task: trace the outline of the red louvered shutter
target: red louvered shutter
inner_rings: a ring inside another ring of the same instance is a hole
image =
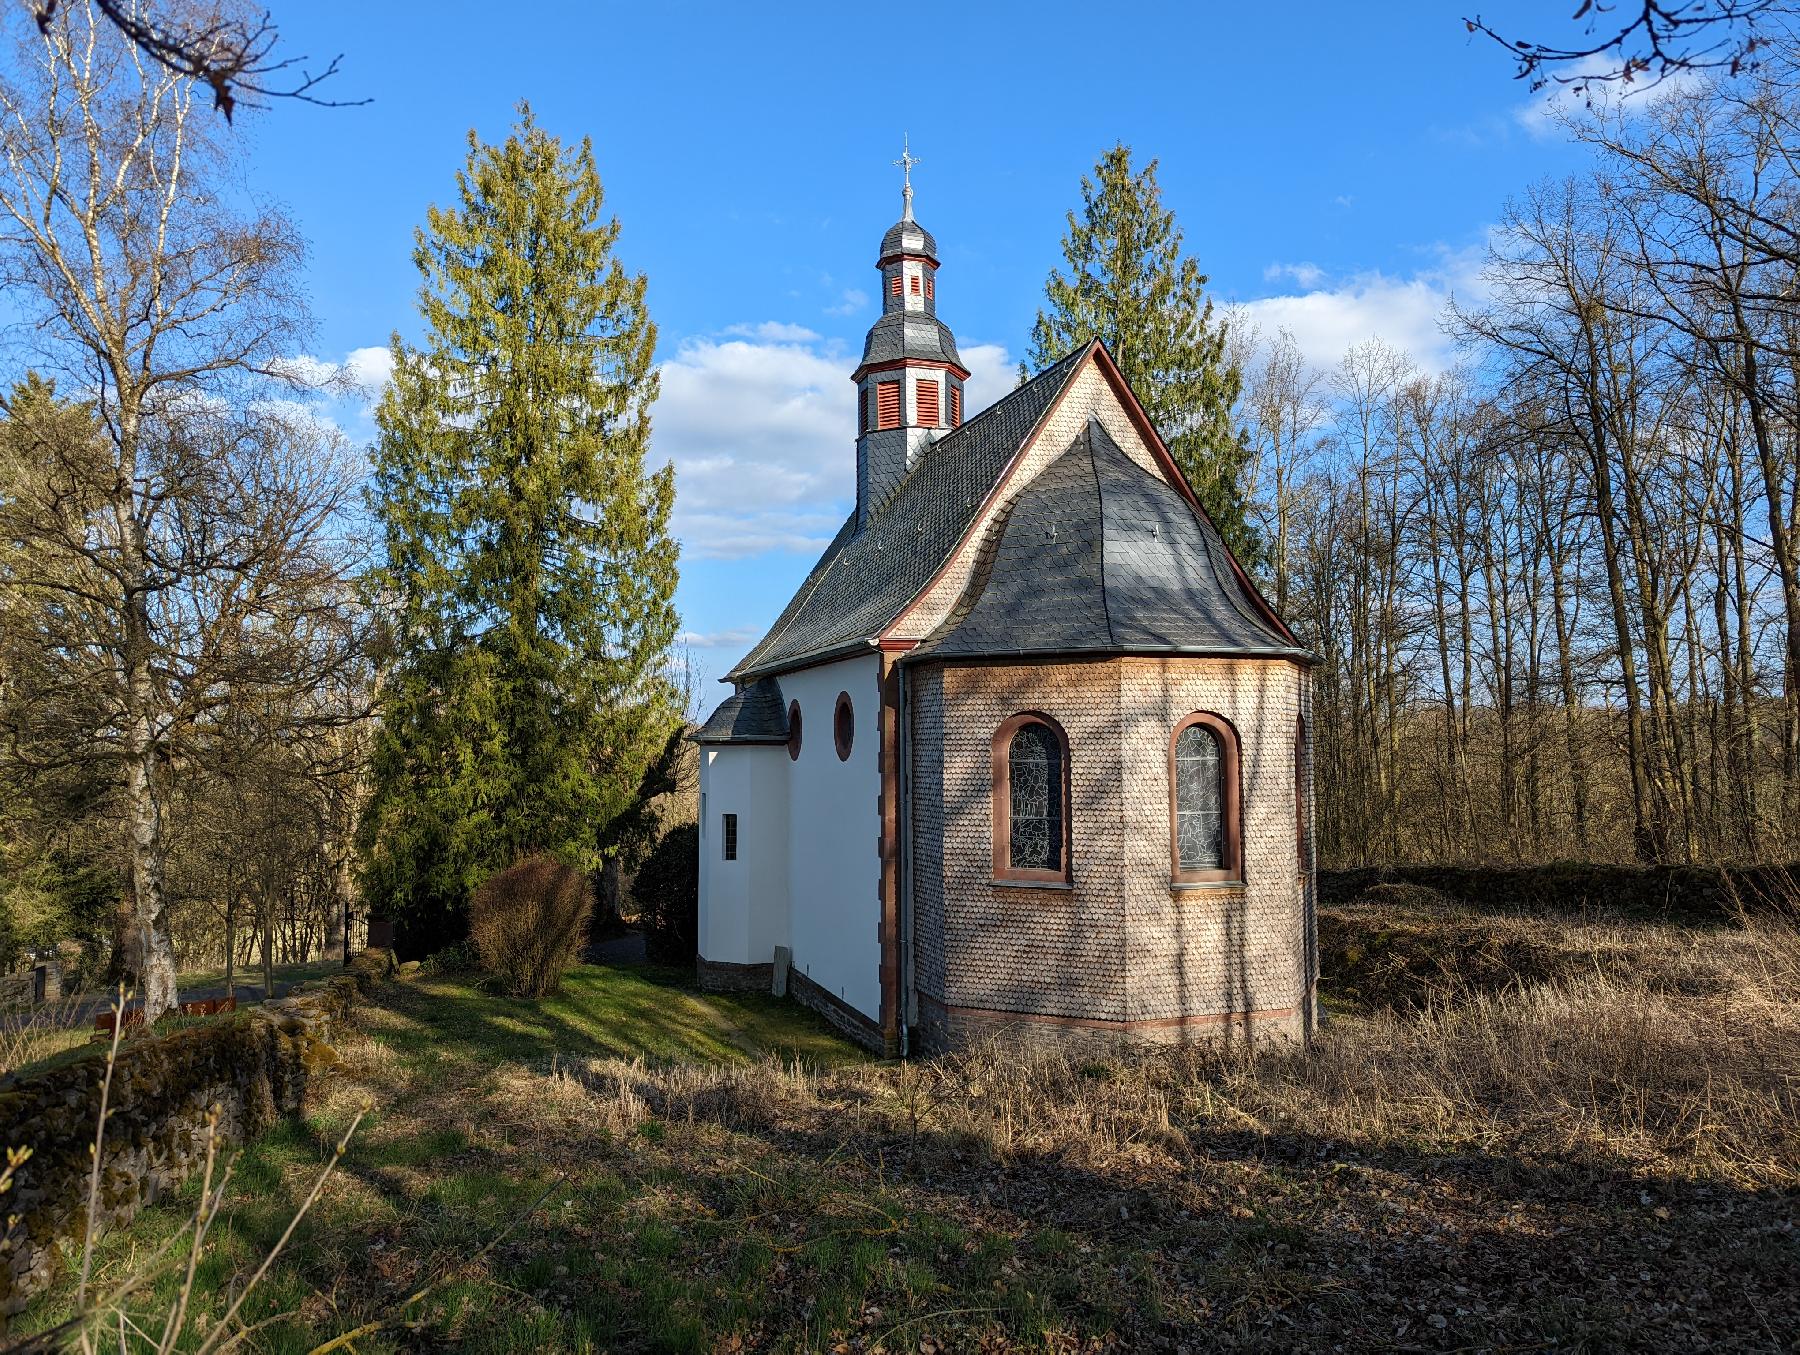
[[[952,384],[949,391],[950,411],[950,424],[952,428],[959,427],[962,420],[962,391],[960,386]]]
[[[911,294],[916,296],[921,294],[921,280],[916,274],[910,278],[910,288]]]
[[[925,280],[925,295],[928,300],[934,298],[934,280],[928,275]]]
[[[900,272],[896,271],[891,278],[891,294],[895,296],[900,296],[902,292],[902,276]]]
[[[878,429],[890,429],[899,427],[901,420],[901,400],[900,383],[894,380],[877,384],[877,399]]]
[[[928,427],[936,427],[940,421],[940,386],[936,380],[921,380],[918,384],[918,423]]]
[[[868,396],[867,387],[865,386],[859,390],[859,421],[858,426],[859,432],[866,430],[869,426],[868,417]]]

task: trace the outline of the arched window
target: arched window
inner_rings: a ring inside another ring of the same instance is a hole
[[[1067,740],[1061,728],[1046,715],[1027,713],[1012,717],[999,728],[993,738],[993,869],[996,880],[1049,883],[1065,882],[1069,879],[1068,766]]]
[[[791,702],[788,712],[788,727],[787,750],[791,760],[797,761],[802,748],[802,722],[801,709],[797,700]]]
[[[1188,716],[1174,729],[1169,748],[1169,773],[1171,792],[1171,876],[1176,883],[1236,882],[1242,879],[1240,804],[1237,737],[1229,723],[1214,715],[1199,713]]]
[[[847,761],[852,750],[854,731],[854,722],[852,702],[847,692],[842,691],[837,695],[834,713],[834,739],[836,752],[840,761]]]

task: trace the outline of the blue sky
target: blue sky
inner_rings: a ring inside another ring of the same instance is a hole
[[[917,156],[917,214],[940,241],[939,305],[976,373],[972,406],[1003,392],[1026,340],[1080,177],[1116,138],[1161,161],[1160,180],[1220,303],[1240,305],[1265,332],[1286,324],[1320,364],[1375,334],[1436,365],[1448,352],[1433,318],[1449,292],[1469,292],[1482,243],[1506,196],[1536,177],[1580,171],[1586,159],[1544,120],[1500,51],[1465,32],[1455,3],[1215,3],[1155,7],[918,5],[896,14],[892,6],[353,4],[313,0],[275,6],[289,51],[345,56],[336,94],[374,100],[362,108],[322,109],[284,103],[243,122],[253,188],[285,205],[312,243],[307,279],[317,326],[310,355],[379,381],[389,333],[416,334],[411,238],[428,202],[448,200],[471,126],[489,140],[503,136],[522,97],[555,134],[592,137],[627,266],[647,272],[665,376],[652,455],[678,465],[684,626],[701,670],[715,678],[762,632],[841,520],[853,493],[853,363],[874,307],[874,248],[901,206],[895,158],[905,131]],[[1566,36],[1571,0],[1504,7],[1523,34]],[[370,435],[365,411],[340,414],[353,438]]]

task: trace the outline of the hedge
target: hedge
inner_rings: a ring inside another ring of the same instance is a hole
[[[1650,867],[1585,863],[1555,863],[1541,866],[1507,867],[1392,866],[1318,872],[1320,899],[1327,904],[1347,903],[1377,883],[1425,886],[1465,906],[1576,911],[1595,907],[1672,920],[1735,921],[1743,910],[1751,914],[1800,910],[1800,864],[1739,867],[1695,866]]]
[[[309,1076],[336,1060],[327,1040],[375,984],[395,969],[391,951],[367,950],[339,976],[296,986],[288,997],[163,1036],[132,1037],[119,1046],[110,1093],[96,1219],[102,1231],[130,1220],[141,1208],[182,1184],[204,1161],[209,1113],[217,1106],[217,1143],[244,1143],[299,1107]],[[17,1170],[11,1191],[0,1197],[0,1330],[33,1294],[53,1284],[65,1242],[80,1247],[86,1225],[92,1145],[106,1067],[104,1057],[88,1057],[20,1079],[0,1092],[0,1147],[30,1147],[32,1156]]]

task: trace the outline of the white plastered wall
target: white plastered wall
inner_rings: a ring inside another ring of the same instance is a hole
[[[879,895],[880,876],[879,667],[873,654],[780,675],[783,697],[801,707],[803,736],[799,759],[788,764],[786,751],[778,750],[788,772],[789,931],[793,966],[824,990],[873,1020],[879,1020],[880,992]],[[840,761],[835,749],[833,720],[838,693],[847,691],[852,701],[854,732],[849,759]]]
[[[788,943],[788,756],[784,747],[763,745],[703,745],[701,760],[701,828],[699,882],[699,953],[710,962],[736,964],[770,963],[775,946]],[[724,860],[723,815],[737,814],[737,859]]]

